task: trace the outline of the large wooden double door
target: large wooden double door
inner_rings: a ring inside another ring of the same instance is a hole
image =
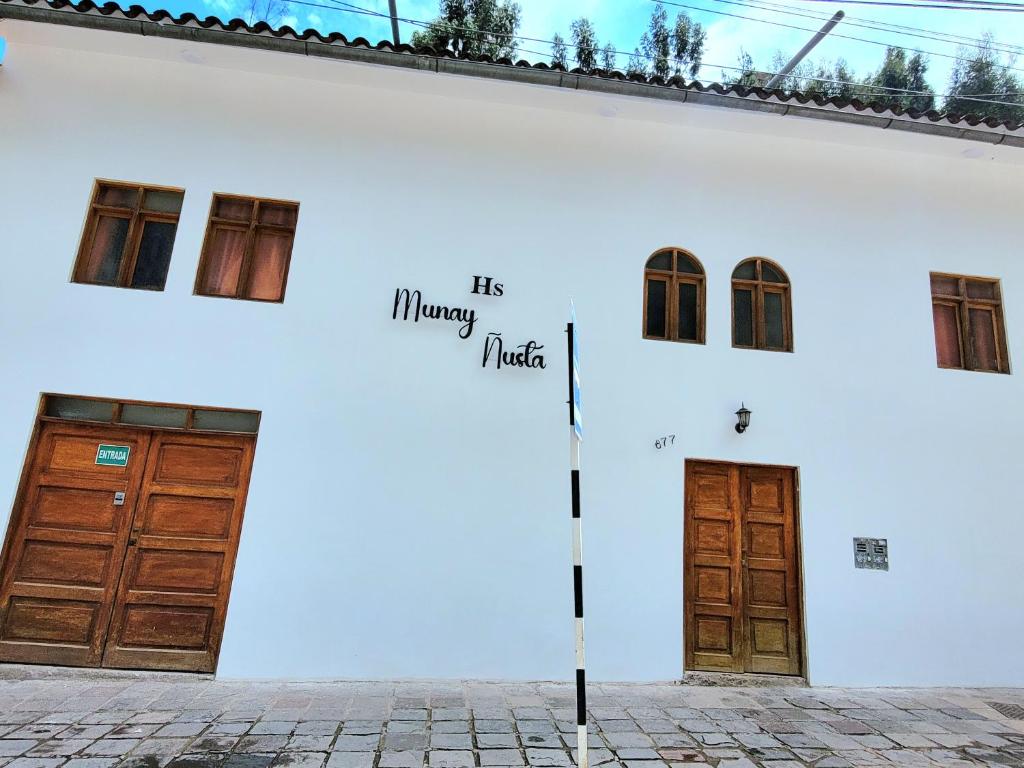
[[[688,670],[767,673],[801,675],[801,604],[795,496],[795,469],[690,461],[686,464],[684,553],[685,663]]]
[[[20,498],[10,523],[0,579],[0,660],[63,665],[213,672],[220,646],[254,448],[254,436],[205,434],[45,421],[40,426]],[[100,446],[114,446],[115,460],[101,464]],[[116,457],[126,450],[128,458],[122,467]]]

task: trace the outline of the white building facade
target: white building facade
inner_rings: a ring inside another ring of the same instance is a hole
[[[0,212],[5,279],[0,283],[5,397],[0,400],[0,495],[7,528],[0,609],[0,655],[5,661],[212,671],[223,677],[571,679],[573,671],[565,326],[572,298],[580,335],[585,428],[582,473],[588,675],[597,680],[679,680],[687,667],[794,673],[817,685],[1024,685],[1021,466],[1024,269],[1020,239],[1024,152],[1020,130],[905,118],[909,131],[856,124],[857,110],[822,106],[807,116],[707,102],[635,95],[556,86],[557,74],[481,63],[481,77],[434,71],[423,57],[381,51],[406,67],[272,49],[278,37],[220,30],[226,44],[157,32],[172,22],[71,11],[3,0],[0,29],[9,46],[0,74],[5,200]],[[246,251],[271,260],[269,289],[248,260],[250,298],[210,296],[238,277],[216,265],[216,195],[255,198],[274,220],[222,225],[240,238],[281,237],[286,246]],[[145,260],[144,222],[165,223],[166,275],[143,291],[87,262],[102,214],[129,225],[123,252]],[[751,560],[769,513],[753,508],[774,493],[786,520],[778,538],[780,564],[759,588]],[[179,196],[151,216],[104,209],[103,185]],[[744,342],[738,265],[781,272],[751,288],[757,322]],[[666,249],[700,269],[661,276],[669,310],[651,292],[648,259]],[[855,537],[886,540],[889,570],[855,567]],[[450,319],[405,318],[405,289],[449,310]],[[778,587],[783,616],[735,603]],[[496,364],[495,333],[508,353],[530,343],[529,365]],[[125,410],[140,403],[187,404],[180,424],[174,412]],[[84,413],[52,395],[110,400]],[[937,364],[958,331],[961,368]],[[946,312],[966,320],[936,342]],[[734,429],[741,402],[752,412],[748,429]],[[205,417],[202,409],[238,409],[252,414]],[[697,343],[649,338],[694,334]],[[934,122],[951,135],[918,131]]]

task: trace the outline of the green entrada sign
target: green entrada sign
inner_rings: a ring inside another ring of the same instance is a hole
[[[130,446],[125,446],[101,444],[98,447],[95,464],[99,465],[110,466],[123,467],[127,466],[130,450]]]

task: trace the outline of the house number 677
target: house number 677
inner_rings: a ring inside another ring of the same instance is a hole
[[[675,435],[669,435],[657,439],[654,443],[655,448],[659,450],[667,447],[674,444]]]

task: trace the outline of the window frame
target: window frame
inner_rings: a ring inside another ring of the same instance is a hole
[[[158,211],[142,208],[147,192],[166,192],[180,194],[184,206],[185,188],[96,178],[94,181],[81,238],[70,281],[78,284],[162,292],[165,287],[170,268],[170,261],[161,287],[133,286],[132,282],[137,265],[145,224],[150,221],[175,224],[175,241],[181,212]],[[128,224],[116,280],[112,284],[85,279],[86,260],[94,242],[101,217],[127,219]],[[100,203],[100,193],[105,188],[135,190],[135,204],[130,208]]]
[[[933,340],[935,344],[936,366],[944,370],[958,370],[1009,375],[1011,373],[1002,300],[1001,280],[996,278],[929,271],[929,286],[933,316]],[[953,307],[957,315],[961,366],[942,365],[939,360],[938,341],[934,319],[934,309],[936,305]],[[994,346],[996,357],[996,370],[978,367],[970,318],[971,309],[991,312],[993,322]],[[979,283],[993,286],[993,298],[973,297],[968,294],[968,283]],[[934,283],[936,278],[956,281],[957,294],[938,293]]]
[[[791,282],[786,271],[775,261],[761,257],[750,257],[737,263],[733,269],[730,286],[732,348],[776,352],[793,353],[792,294]],[[767,347],[767,327],[764,309],[765,305],[764,297],[766,293],[782,295],[783,347]],[[736,306],[736,289],[751,291],[752,333],[753,345],[738,344],[737,339]],[[767,264],[785,279],[784,283],[765,281],[762,276],[762,264]],[[753,279],[735,277],[735,271],[748,262],[755,263],[755,275]]]
[[[687,249],[676,247],[665,247],[654,251],[645,262],[643,286],[642,339],[701,345],[706,344],[706,272],[702,263],[692,252]],[[666,336],[648,335],[649,283],[651,279],[666,282]],[[696,285],[696,311],[697,339],[678,338],[679,288],[681,284]],[[666,253],[672,256],[672,270],[659,270],[648,266],[655,257]],[[679,272],[677,260],[679,254],[683,254],[700,269],[700,273]]]
[[[214,192],[211,197],[211,202],[192,295],[213,298],[250,301],[281,305],[285,299],[298,221],[300,203],[296,201],[228,193]],[[285,262],[279,299],[270,299],[246,296],[251,286],[252,265],[256,240],[260,231],[269,231],[291,235]],[[210,260],[208,251],[213,234],[218,228],[246,231],[244,251],[239,269],[238,284],[234,295],[230,295],[204,292],[203,288],[206,278]],[[295,216],[294,225],[259,223],[260,205],[289,206],[294,208]],[[252,205],[248,226],[243,220],[214,216],[220,200],[244,201]]]

